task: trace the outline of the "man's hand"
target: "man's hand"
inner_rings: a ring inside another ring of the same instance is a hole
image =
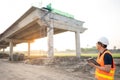
[[[97,67],[96,66],[94,63],[90,62],[88,62],[89,65],[93,67]]]
[[[106,65],[103,67],[97,66],[93,63],[92,62],[88,62],[89,65],[91,66],[99,69],[109,73],[111,68],[111,65]]]

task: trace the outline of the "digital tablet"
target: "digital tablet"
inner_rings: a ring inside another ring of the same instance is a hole
[[[89,62],[91,62],[98,66],[100,66],[100,64],[96,62],[97,61],[92,58],[91,58],[86,60]]]

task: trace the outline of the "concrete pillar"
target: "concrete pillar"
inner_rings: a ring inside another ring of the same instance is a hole
[[[28,42],[28,57],[30,57],[30,42]]]
[[[3,52],[4,54],[5,50],[3,47]]]
[[[12,62],[13,60],[13,42],[11,41],[9,42],[10,50],[10,58]]]
[[[76,46],[76,56],[80,58],[81,49],[80,48],[80,34],[79,36],[80,33],[79,32],[75,32],[75,36]]]
[[[47,31],[48,43],[48,57],[52,58],[54,54],[54,50],[53,41],[54,29],[53,28],[53,24],[52,21],[49,27],[47,27]]]

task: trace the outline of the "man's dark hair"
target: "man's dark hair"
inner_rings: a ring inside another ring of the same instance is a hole
[[[100,42],[97,43],[103,47],[103,48],[107,48],[107,45],[103,44]]]

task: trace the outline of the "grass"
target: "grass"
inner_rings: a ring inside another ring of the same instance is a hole
[[[62,57],[69,56],[76,56],[76,54],[74,53],[55,53],[54,56],[58,56]],[[83,53],[82,52],[81,57],[97,57],[98,54],[93,53],[85,54],[87,53]],[[46,54],[31,54],[32,58],[33,57],[46,56],[48,55]],[[120,58],[120,53],[114,53],[111,55],[115,58]]]
[[[81,56],[84,57],[97,57],[99,55],[97,53],[93,53],[85,54],[87,53],[82,53]],[[56,53],[53,55],[58,56],[76,56],[76,54],[74,53],[69,53],[71,54],[67,53],[69,54],[63,53]],[[112,56],[116,58],[120,58],[120,53],[113,53]]]
[[[86,57],[97,57],[99,55],[97,54],[91,53],[89,54],[81,54],[81,56]],[[115,58],[120,58],[120,53],[114,53],[111,55]]]

